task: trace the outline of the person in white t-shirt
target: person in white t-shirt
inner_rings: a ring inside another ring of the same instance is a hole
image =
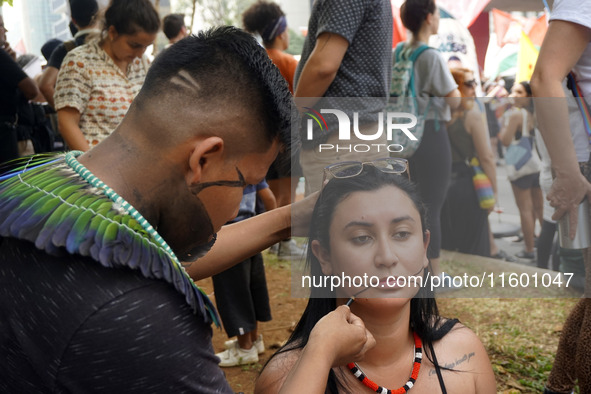
[[[555,0],[547,33],[543,43],[531,82],[531,86],[536,100],[536,110],[539,127],[549,152],[555,177],[552,187],[547,197],[555,211],[553,219],[557,220],[564,215],[570,215],[570,236],[574,236],[577,219],[577,207],[585,197],[591,201],[591,162],[589,158],[589,142],[581,111],[577,108],[568,105],[565,98],[573,95],[565,89],[564,81],[571,70],[584,97],[591,97],[591,3],[572,0]],[[573,309],[564,325],[553,368],[549,377],[545,393],[572,393],[577,379],[580,392],[591,393],[591,299],[586,297],[591,296],[591,253],[589,247],[585,252],[585,266],[586,272],[585,295]]]

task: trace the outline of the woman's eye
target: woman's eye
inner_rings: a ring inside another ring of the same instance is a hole
[[[370,241],[370,236],[366,235],[359,235],[361,236],[356,236],[351,239],[353,243],[361,245],[362,244],[364,244]]]
[[[406,231],[400,231],[394,234],[394,238],[399,239],[407,239],[411,234],[410,232]]]

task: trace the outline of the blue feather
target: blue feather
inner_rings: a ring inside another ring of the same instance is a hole
[[[78,252],[80,245],[85,239],[87,235],[86,231],[90,225],[91,220],[93,216],[92,212],[85,210],[78,217],[74,223],[70,232],[66,240],[66,248],[69,253],[74,253]]]
[[[152,261],[152,256],[150,252],[151,247],[147,238],[142,237],[141,242],[142,240],[142,254],[143,258],[141,263],[139,267],[143,275],[150,278],[151,267]]]
[[[132,254],[132,246],[133,238],[137,235],[132,232],[127,226],[122,225],[118,233],[118,240],[117,244],[114,248],[113,257],[118,265],[127,266]]]
[[[130,258],[128,263],[130,268],[137,269],[141,263],[142,259],[143,252],[142,239],[141,237],[136,235],[133,239],[132,244],[132,250]]]

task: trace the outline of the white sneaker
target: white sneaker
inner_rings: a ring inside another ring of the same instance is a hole
[[[306,252],[308,248],[298,246],[294,239],[290,239],[288,240],[280,241],[278,254],[278,259],[283,260],[297,260],[305,257]]]
[[[265,352],[265,346],[263,340],[262,334],[259,334],[257,338],[254,342],[254,346],[257,350],[257,354],[261,354]],[[226,349],[230,349],[230,348],[238,346],[237,343],[238,343],[236,338],[223,342]]]
[[[279,250],[279,243],[275,243],[277,244],[273,244],[270,248],[269,246],[268,251],[270,254],[274,254],[277,255]]]
[[[237,345],[222,352],[216,354],[220,359],[219,367],[230,367],[249,364],[258,362],[259,360],[256,347],[254,346],[250,349],[243,349]]]

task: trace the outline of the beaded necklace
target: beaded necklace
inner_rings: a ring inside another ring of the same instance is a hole
[[[77,160],[77,156],[79,156],[84,152],[78,151],[72,151],[65,154],[65,163],[69,166],[88,183],[92,186],[103,190],[106,196],[118,205],[137,221],[142,227],[152,238],[156,242],[160,248],[164,250],[171,259],[181,270],[186,275],[184,268],[170,247],[146,219],[130,204],[120,196],[112,189],[93,174]]]
[[[415,356],[411,376],[405,385],[395,390],[390,390],[381,386],[370,380],[356,363],[349,363],[348,367],[356,378],[369,388],[374,391],[381,394],[405,394],[413,387],[418,377],[422,359],[422,342],[419,336],[413,330],[414,342],[415,340],[414,350]]]

